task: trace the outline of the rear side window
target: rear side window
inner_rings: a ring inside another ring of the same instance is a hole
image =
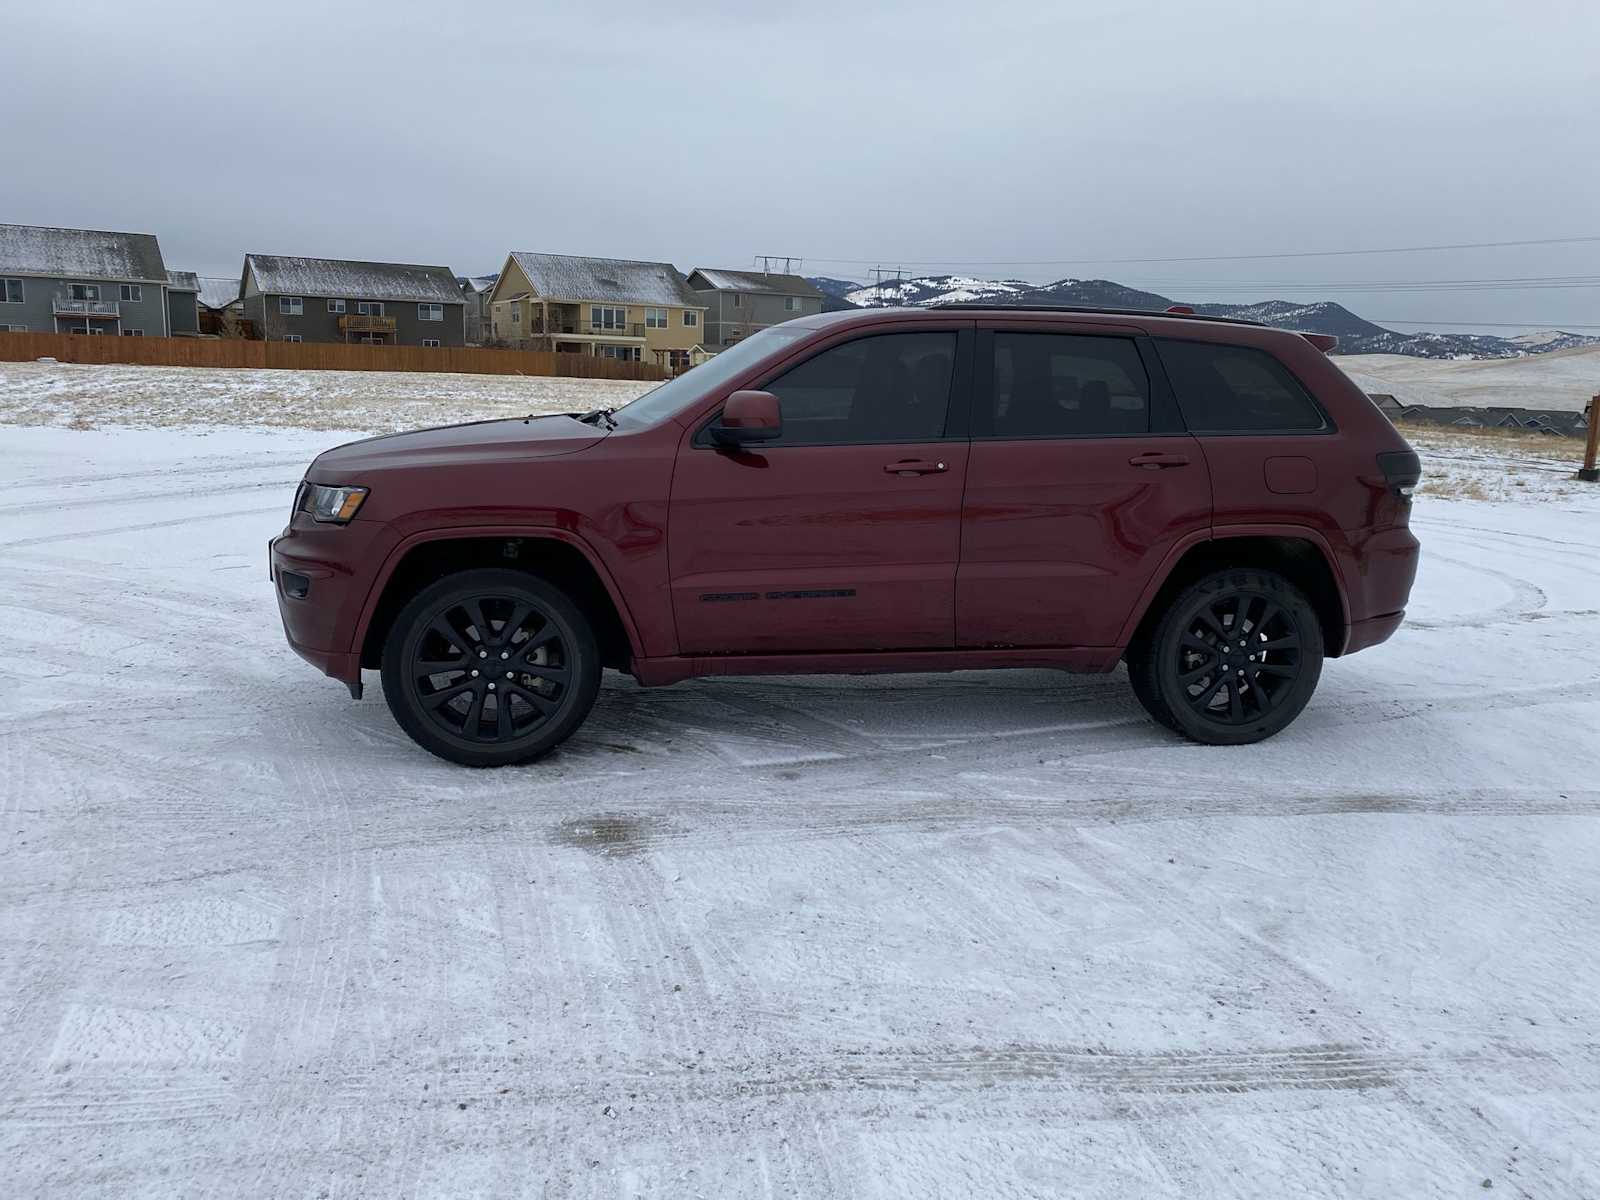
[[[1150,390],[1147,376],[1134,342],[1126,338],[1000,331],[993,334],[993,387],[988,411],[978,413],[974,436],[998,438],[1099,437],[1138,436],[1150,429]]]
[[[1163,339],[1156,342],[1187,424],[1191,432],[1227,434],[1320,432],[1332,427],[1320,408],[1294,376],[1271,354],[1253,348]]]
[[[781,401],[784,429],[782,438],[764,445],[804,444],[809,445],[930,441],[944,436],[956,350],[955,332],[892,334],[866,337],[826,349],[765,385]]]

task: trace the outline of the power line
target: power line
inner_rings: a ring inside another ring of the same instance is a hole
[[[981,260],[961,261],[945,259],[927,260],[896,259],[900,263],[915,266],[978,267],[1060,266],[1249,261],[1431,252],[1439,251],[1595,243],[1600,243],[1600,234],[1550,238],[1372,248],[1263,253],[1232,255],[1207,255],[1164,257],[1084,258],[1049,260]],[[868,265],[882,260],[841,258],[807,255],[807,261],[833,264]]]
[[[1438,326],[1453,328],[1468,328],[1475,327],[1532,329],[1538,331],[1569,331],[1587,329],[1600,329],[1600,324],[1557,321],[1546,321],[1534,323],[1525,322],[1521,323],[1481,321],[1464,321],[1454,322],[1434,320],[1410,320],[1394,318],[1370,317],[1364,319],[1376,324],[1397,325],[1415,325]]]

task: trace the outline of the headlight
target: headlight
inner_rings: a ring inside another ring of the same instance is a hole
[[[367,496],[369,489],[355,486],[327,486],[306,482],[302,486],[297,506],[299,510],[309,513],[317,522],[345,524],[354,518]]]

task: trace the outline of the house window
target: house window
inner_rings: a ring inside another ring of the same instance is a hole
[[[443,305],[439,303],[419,303],[417,307],[417,316],[419,321],[430,322],[443,322]]]
[[[283,338],[284,342],[294,343],[298,343],[302,342],[302,336],[298,334],[286,334]]]
[[[513,324],[520,324],[521,320],[521,307],[520,302],[512,302],[510,308],[511,320]]]
[[[421,345],[424,347],[439,347],[441,343],[439,339],[435,338],[426,338],[421,340]]]
[[[743,307],[743,299],[742,295],[738,293],[734,293],[732,297],[732,306],[737,309]]]
[[[279,315],[299,316],[303,314],[303,298],[298,296],[279,296]]]
[[[328,313],[333,314],[342,314],[346,312],[346,301],[343,299],[335,299],[329,298],[326,303]]]
[[[71,299],[78,301],[100,301],[100,290],[97,285],[73,284],[70,291]]]
[[[363,301],[358,301],[356,305],[357,315],[380,317],[384,316],[384,306],[383,302]]]
[[[798,297],[788,296],[785,299],[785,312],[794,312],[800,310],[800,302]]]
[[[121,284],[119,290],[121,302],[142,302],[142,285],[136,284]]]
[[[640,350],[637,346],[600,345],[596,347],[596,352],[599,357],[623,361],[640,361]]]
[[[668,327],[668,312],[667,308],[649,307],[645,309],[645,324],[647,328],[657,328],[664,329]]]
[[[24,333],[28,332],[28,327],[23,324],[9,324],[4,327],[8,332],[17,333]]]
[[[121,330],[121,336],[132,337],[143,337],[145,332],[141,329],[131,329],[125,328]]]
[[[22,303],[24,299],[24,291],[23,280],[19,278],[6,278],[0,281],[0,303]]]
[[[694,327],[698,325],[698,312],[691,310],[685,310],[683,313],[683,325],[686,327]]]
[[[92,325],[87,327],[85,331],[88,335],[97,336],[102,336],[107,332],[104,328],[97,325]]]
[[[620,330],[626,328],[626,309],[622,307],[591,305],[591,329]]]

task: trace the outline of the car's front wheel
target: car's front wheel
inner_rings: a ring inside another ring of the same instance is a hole
[[[381,672],[385,698],[397,722],[420,745],[442,758],[476,768],[532,761],[569,737],[585,719],[597,696],[600,679],[599,655],[591,625],[563,591],[531,575],[504,569],[476,569],[449,576],[418,592],[397,615],[384,644]]]
[[[1323,634],[1315,609],[1298,587],[1277,572],[1261,569],[1222,570],[1197,580],[1178,592],[1128,650],[1127,665],[1136,696],[1155,720],[1192,740],[1213,745],[1235,745],[1259,741],[1278,733],[1301,713],[1317,686],[1323,659]]]

